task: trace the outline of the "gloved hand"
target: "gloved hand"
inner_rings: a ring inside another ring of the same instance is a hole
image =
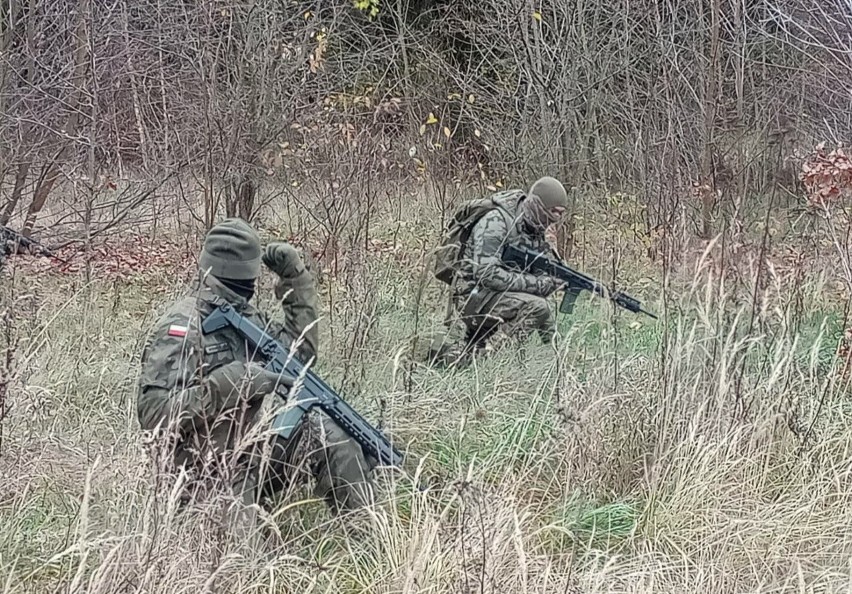
[[[305,269],[305,267],[298,250],[290,244],[285,242],[276,242],[268,245],[265,250],[262,256],[263,263],[271,270],[283,278],[292,278],[301,274]]]
[[[267,394],[275,391],[281,394],[285,397],[294,384],[293,380],[288,376],[272,372],[254,363],[249,363],[247,366],[249,377],[248,381],[250,390],[252,394],[256,394],[261,398]]]
[[[547,276],[537,278],[538,291],[539,290],[541,296],[548,297],[558,290],[564,287],[565,283],[557,279]]]
[[[286,398],[286,394],[293,385],[292,379],[287,376],[274,373],[254,363],[246,364],[237,360],[215,369],[207,378],[207,382],[214,409],[213,413],[226,409],[235,407],[239,404],[241,395],[249,402],[260,400],[269,393],[276,391]]]

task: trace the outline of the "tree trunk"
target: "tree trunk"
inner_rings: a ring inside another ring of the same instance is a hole
[[[0,54],[7,54],[10,50],[15,29],[19,24],[21,5],[17,0],[9,0],[8,3],[4,2],[4,10],[0,14],[0,32]],[[10,219],[20,199],[30,163],[26,163],[19,163],[15,176],[15,182],[11,196],[0,216],[0,224],[6,225]],[[6,178],[9,167],[16,159],[14,150],[0,142],[0,185]],[[0,62],[0,113],[6,114],[6,96],[7,80],[9,73],[9,62],[3,58]],[[25,34],[27,39],[31,41],[32,24],[25,25]],[[31,73],[34,65],[32,57],[30,57],[27,73]],[[19,143],[17,157],[20,158],[21,148]],[[32,23],[30,19],[27,23]]]
[[[3,7],[0,11],[0,54],[6,55],[11,45],[12,36],[18,20],[19,4],[16,0],[9,0],[8,5],[8,12],[6,9],[7,2],[3,2]],[[7,60],[0,60],[0,113],[6,114],[6,83],[9,69]],[[5,180],[7,172],[8,165],[11,161],[8,155],[12,152],[2,143],[0,143],[0,185]]]
[[[41,175],[40,175],[33,194],[33,198],[27,212],[23,228],[21,232],[26,238],[30,238],[32,232],[38,215],[43,208],[61,172],[58,158],[43,167]]]
[[[68,102],[69,114],[65,128],[65,132],[68,137],[72,137],[77,133],[80,105],[84,90],[83,86],[89,57],[87,27],[85,18],[90,9],[90,0],[81,0],[78,6],[78,11],[74,37],[76,42],[73,80],[77,85],[72,92]],[[33,199],[27,212],[22,234],[29,238],[35,225],[36,219],[43,208],[61,172],[61,164],[70,151],[72,141],[69,140],[50,162],[44,166],[33,194]]]
[[[30,162],[23,162],[19,164],[17,169],[12,193],[8,201],[0,218],[0,224],[7,225],[11,218],[21,198],[28,174],[30,165]]]
[[[150,161],[148,142],[148,135],[146,132],[142,111],[139,89],[133,67],[131,46],[128,21],[128,15],[129,9],[126,0],[123,5],[124,30],[125,44],[127,47],[127,56],[126,60],[127,68],[130,84],[134,115],[137,132],[139,136],[139,145],[143,168],[147,171]]]
[[[240,183],[236,193],[238,216],[248,222],[253,218],[256,192],[256,188],[254,182],[248,178],[243,178]]]

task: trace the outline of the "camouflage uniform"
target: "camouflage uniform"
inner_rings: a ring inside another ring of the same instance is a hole
[[[502,327],[507,334],[522,340],[537,331],[546,343],[554,334],[555,321],[547,299],[562,283],[546,276],[539,276],[519,270],[502,261],[501,255],[504,245],[512,244],[551,255],[552,249],[544,237],[544,230],[528,223],[518,205],[529,196],[518,189],[497,194],[495,201],[505,206],[489,212],[476,223],[471,232],[466,248],[465,257],[460,265],[453,295],[454,304],[466,327],[468,345],[481,349],[487,339]]]
[[[286,344],[297,340],[299,359],[306,362],[316,355],[318,337],[316,323],[316,295],[312,275],[300,264],[279,278],[274,291],[287,317],[283,324],[274,323],[218,278],[208,275],[201,279],[197,292],[174,303],[156,324],[144,347],[138,386],[137,413],[142,428],[158,436],[158,454],[166,453],[166,466],[173,470],[185,468],[191,478],[192,492],[208,488],[212,479],[229,484],[232,491],[246,506],[259,501],[261,495],[275,493],[291,482],[297,469],[309,471],[315,477],[317,495],[326,499],[332,509],[358,508],[367,504],[370,497],[369,466],[360,447],[326,416],[312,414],[290,441],[261,435],[268,426],[270,409],[283,407],[288,386],[280,384],[282,380],[253,361],[254,357],[244,340],[230,327],[204,336],[200,331],[200,322],[222,299],[230,303],[242,314]]]

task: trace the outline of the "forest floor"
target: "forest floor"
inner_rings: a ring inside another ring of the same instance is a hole
[[[188,260],[179,273],[169,267],[118,273],[78,270],[27,275],[27,258],[16,258],[2,274],[0,334],[11,355],[0,363],[6,390],[0,449],[0,593],[60,592],[217,592],[390,593],[517,593],[852,592],[852,410],[833,357],[843,329],[842,312],[814,268],[803,280],[774,272],[761,291],[761,313],[753,316],[755,300],[727,288],[697,254],[664,284],[659,266],[638,256],[623,259],[623,285],[660,315],[659,322],[619,312],[587,296],[579,301],[574,315],[560,319],[561,337],[554,347],[533,340],[522,353],[506,347],[463,371],[431,368],[409,356],[415,331],[425,337],[440,325],[444,297],[432,282],[417,304],[418,242],[398,244],[399,229],[373,242],[369,258],[344,262],[338,275],[324,274],[321,289],[323,308],[320,373],[369,419],[378,420],[406,447],[405,470],[378,476],[381,496],[367,533],[352,536],[306,488],[266,521],[280,532],[275,551],[222,556],[216,509],[183,514],[154,493],[136,420],[134,387],[143,336],[168,300],[187,290]],[[578,266],[591,274],[607,275],[610,251],[589,251]],[[268,274],[260,294],[262,306],[273,312]]]

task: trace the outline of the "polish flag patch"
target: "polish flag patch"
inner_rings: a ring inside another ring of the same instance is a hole
[[[168,330],[168,335],[176,337],[185,337],[188,330],[186,326],[171,325]]]

